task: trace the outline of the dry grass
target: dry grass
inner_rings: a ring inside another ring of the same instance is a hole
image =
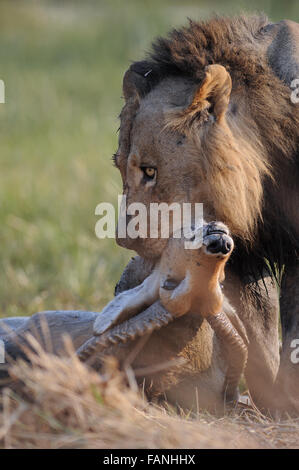
[[[64,357],[53,356],[45,352],[35,343],[37,354],[31,354],[32,366],[19,360],[12,368],[12,377],[25,383],[25,392],[18,396],[8,388],[2,390],[0,420],[0,448],[96,448],[100,449],[131,448],[144,448],[149,449],[170,448],[298,448],[299,421],[291,420],[278,423],[265,418],[255,410],[245,409],[233,412],[222,418],[217,418],[201,413],[192,418],[183,414],[179,415],[172,410],[149,404],[133,386],[128,387],[124,376],[118,372],[113,359],[107,362],[105,374],[100,375],[89,369],[77,359],[70,344],[67,345],[68,356]]]

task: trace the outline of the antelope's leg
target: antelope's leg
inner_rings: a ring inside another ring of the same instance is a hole
[[[224,389],[225,396],[227,397],[228,401],[234,398],[236,389],[237,389],[241,376],[244,371],[246,365],[248,353],[247,347],[244,341],[228,318],[227,315],[221,312],[215,315],[211,315],[207,317],[209,323],[224,346],[228,365],[225,382]]]
[[[156,301],[158,297],[159,281],[159,272],[156,268],[142,283],[142,284],[132,289],[122,292],[111,301],[107,305],[97,317],[94,324],[94,335],[100,335],[112,327],[129,319]]]

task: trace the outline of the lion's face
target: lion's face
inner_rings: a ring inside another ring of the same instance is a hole
[[[172,83],[171,94],[167,93],[167,83],[156,89],[145,99],[141,102],[131,130],[130,141],[130,150],[128,156],[121,154],[122,143],[121,141],[116,163],[121,173],[123,184],[128,206],[133,203],[143,203],[147,210],[147,220],[149,228],[150,203],[172,203],[201,202],[206,199],[204,182],[201,178],[198,162],[198,149],[191,138],[185,133],[166,128],[168,114],[170,107],[174,105],[185,105],[186,97],[190,96],[190,85],[181,80]],[[140,256],[152,258],[160,256],[167,242],[167,238],[161,238],[160,233],[157,238],[117,238],[119,245],[135,250]],[[172,227],[170,223],[170,236]]]
[[[203,203],[203,215],[206,221],[221,220],[229,227],[233,236],[250,241],[261,211],[262,191],[262,178],[269,170],[260,157],[262,150],[253,132],[254,124],[246,114],[246,105],[238,95],[231,96],[231,78],[225,68],[219,65],[211,65],[206,68],[204,80],[199,85],[183,77],[172,77],[163,80],[140,99],[138,87],[143,86],[136,74],[128,71],[124,79],[124,92],[126,104],[121,113],[121,122],[119,147],[116,157],[116,164],[120,171],[128,207],[135,203],[142,203],[146,209],[147,225],[147,232],[140,236],[121,238],[117,237],[117,242],[122,246],[136,251],[140,256],[148,258],[158,258],[167,244],[167,238],[161,236],[161,226],[158,226],[157,238],[150,236],[150,203],[175,204],[189,203]],[[127,218],[127,227],[134,221],[137,213],[133,211]]]

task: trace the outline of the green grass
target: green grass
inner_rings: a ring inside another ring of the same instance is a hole
[[[64,1],[11,1],[0,2],[0,77],[6,84],[6,104],[0,105],[0,147],[1,151],[0,194],[0,277],[0,311],[2,316],[31,314],[44,309],[100,309],[111,298],[114,285],[131,253],[117,247],[114,240],[97,240],[94,229],[97,218],[94,214],[96,205],[103,201],[116,203],[121,184],[119,174],[112,166],[110,157],[117,147],[118,114],[122,106],[121,91],[122,75],[132,60],[142,58],[151,41],[156,35],[165,33],[171,26],[183,24],[188,16],[197,19],[207,17],[211,12],[230,13],[239,11],[247,5],[245,1],[236,2],[159,0],[145,1],[138,0]],[[299,11],[295,1],[264,1],[252,2],[252,8],[263,9],[276,20],[283,16],[299,20]]]

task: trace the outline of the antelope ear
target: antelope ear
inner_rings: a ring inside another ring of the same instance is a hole
[[[94,324],[94,334],[98,336],[114,326],[123,322],[134,316],[144,309],[153,304],[158,299],[159,279],[159,271],[155,268],[154,270],[143,282],[143,283],[129,290],[122,292],[111,301],[107,305],[97,317]]]
[[[198,112],[212,106],[216,121],[221,123],[223,120],[228,107],[232,85],[232,81],[230,75],[223,66],[215,64],[216,65],[210,65],[205,68],[205,75],[203,81],[195,93],[192,102],[184,112],[184,114],[194,117]]]
[[[126,72],[123,79],[123,92],[126,102],[131,98],[138,97],[142,97],[148,92],[150,88],[150,84],[154,75],[150,64],[146,61],[134,62]]]

